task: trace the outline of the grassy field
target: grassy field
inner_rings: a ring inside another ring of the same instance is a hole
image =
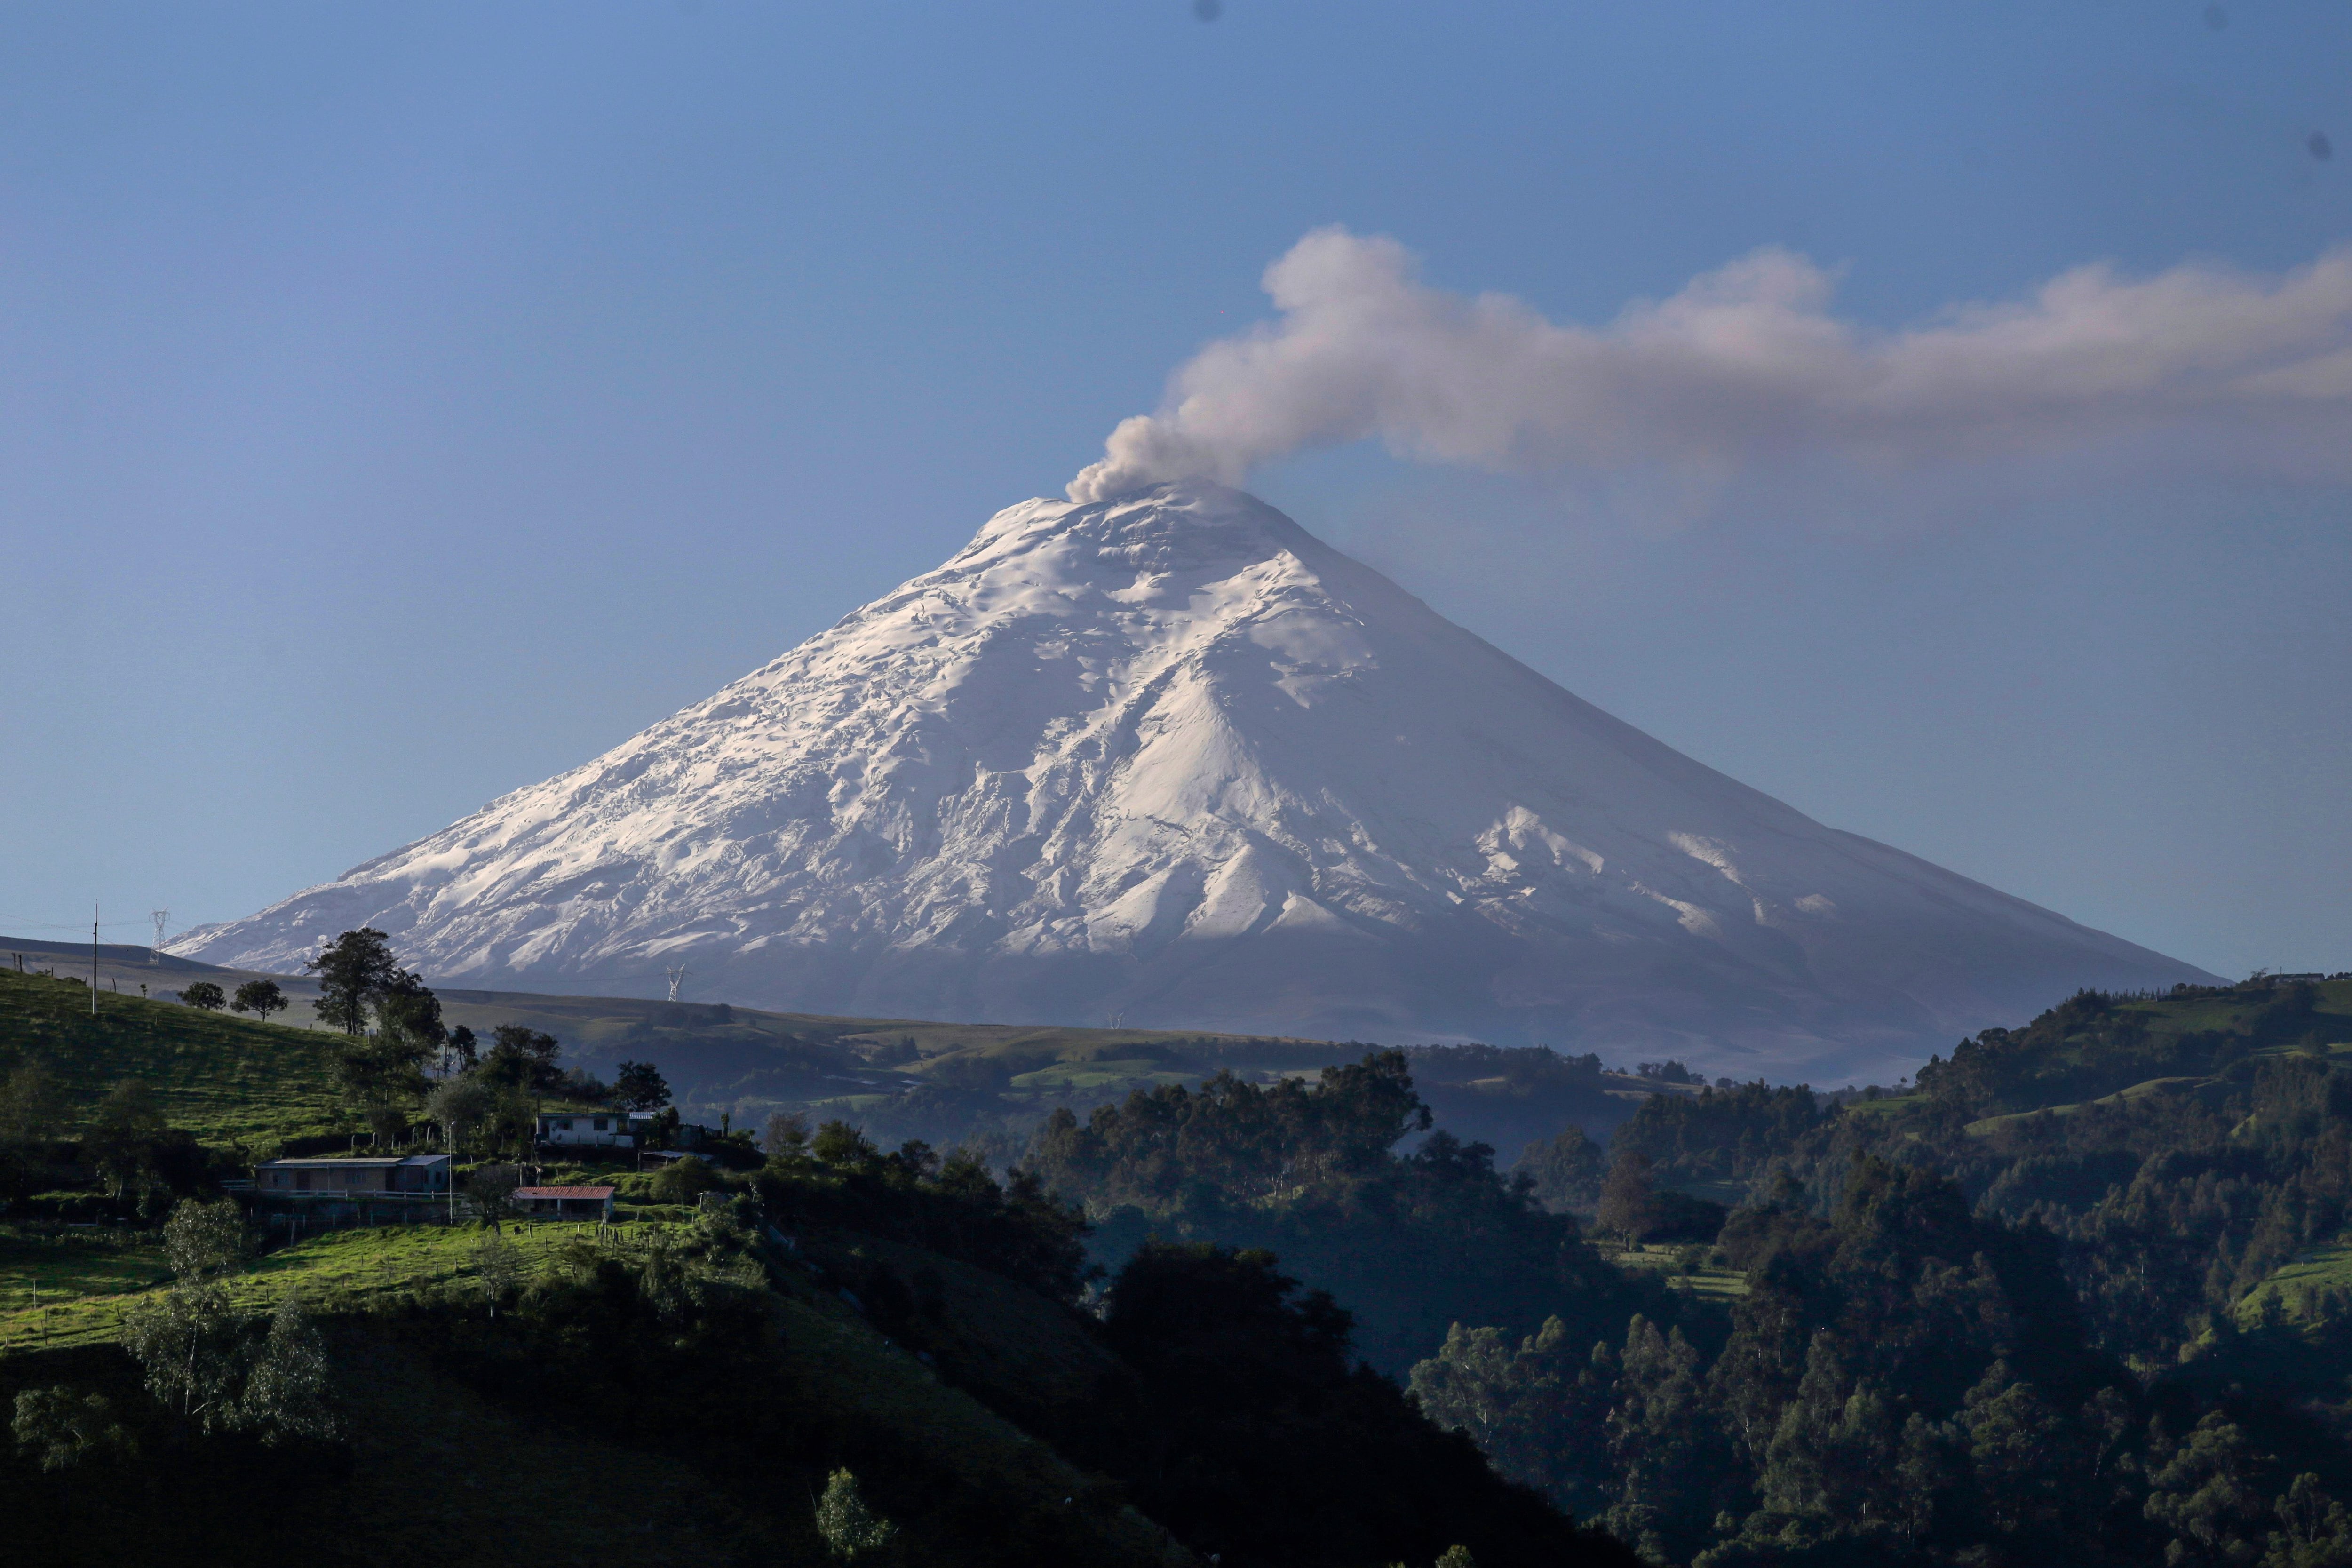
[[[2336,1243],[2305,1251],[2244,1294],[2234,1310],[2242,1325],[2256,1322],[2266,1310],[2266,1300],[2276,1300],[2278,1309],[2289,1321],[2308,1321],[2318,1316],[2325,1296],[2352,1293],[2352,1239],[2340,1239]]]
[[[154,1091],[169,1121],[211,1144],[270,1144],[290,1137],[337,1131],[359,1125],[341,1102],[334,1083],[334,1035],[200,1011],[101,989],[93,1016],[88,985],[0,969],[0,1057],[37,1059],[64,1092],[70,1119],[79,1124],[107,1091],[124,1079],[138,1079]]]
[[[1984,1118],[1967,1124],[1964,1131],[1981,1138],[2039,1115],[2071,1115],[2089,1106],[2116,1106],[2158,1094],[2194,1092],[2221,1083],[2216,1077],[2172,1076],[2150,1079],[2095,1100],[2053,1105],[2020,1112]],[[2352,1042],[2330,1043],[2320,1049],[2326,1058],[2339,1062],[2352,1055]],[[2256,1058],[2292,1055],[2306,1047],[2290,1046],[2269,1047],[2254,1053]]]
[[[2141,1016],[2153,1037],[2163,1037],[2209,1030],[2236,1030],[2269,1000],[2269,993],[2259,990],[2187,999],[2159,997],[2123,1002],[2118,1010]],[[2318,984],[2317,1013],[2345,1019],[2347,1038],[2352,1038],[2352,981],[2338,980]]]
[[[1603,1247],[1601,1255],[1625,1269],[1663,1277],[1668,1286],[1702,1298],[1726,1300],[1748,1293],[1746,1276],[1742,1272],[1701,1261],[1685,1264],[1685,1255],[1695,1253],[1703,1260],[1707,1249],[1685,1244],[1647,1243],[1621,1253]]]
[[[2021,1112],[1985,1118],[1967,1124],[1964,1130],[1970,1136],[1982,1137],[2039,1115],[2071,1115],[2089,1106],[2123,1104],[2156,1094],[2192,1090],[2216,1082],[2214,1079],[2190,1076],[2175,1076],[2149,1079],[2092,1101],[2055,1105]]]
[[[1063,1062],[1014,1076],[1009,1082],[1015,1090],[1041,1092],[1061,1089],[1091,1090],[1130,1086],[1147,1088],[1166,1083],[1179,1083],[1196,1080],[1201,1074],[1167,1069],[1162,1061],[1145,1059]]]
[[[1926,1102],[1926,1097],[1918,1095],[1884,1096],[1874,1100],[1853,1099],[1842,1102],[1842,1109],[1845,1114],[1868,1116],[1873,1115],[1888,1115]]]
[[[81,1343],[112,1336],[118,1300],[153,1289],[170,1277],[152,1233],[69,1232],[48,1236],[10,1226],[0,1229],[0,1355],[26,1347]]]
[[[2275,996],[2272,989],[2259,987],[2211,995],[2166,996],[2123,1000],[2115,1004],[2114,1013],[2144,1027],[2150,1062],[2165,1058],[2173,1042],[2202,1032],[2244,1035]],[[2023,1108],[2006,1115],[1983,1118],[1967,1128],[1971,1134],[1985,1136],[2023,1117],[2041,1113],[2069,1114],[2087,1104],[2111,1104],[2155,1094],[2192,1090],[2214,1081],[2207,1077],[2154,1077],[2095,1100]],[[2352,979],[2317,984],[2315,1005],[2318,1048],[2336,1058],[2352,1052]],[[2312,1048],[2307,1045],[2291,1043],[2263,1047],[2256,1055],[2277,1055]],[[1848,1110],[1867,1111],[1871,1102],[1853,1102]],[[2061,1050],[2059,1060],[2073,1059]],[[1900,1102],[1879,1101],[1879,1107]]]
[[[14,1230],[0,1234],[0,1353],[110,1342],[118,1335],[121,1312],[169,1279],[154,1233],[89,1231],[46,1238]],[[463,1223],[457,1226],[404,1225],[331,1231],[270,1252],[228,1283],[231,1299],[247,1310],[266,1311],[290,1290],[299,1290],[311,1309],[330,1312],[361,1310],[408,1289],[475,1278],[484,1226]],[[588,1224],[535,1222],[505,1226],[503,1234],[529,1268],[541,1266],[570,1239],[597,1231]]]

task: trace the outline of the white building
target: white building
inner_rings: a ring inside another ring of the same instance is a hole
[[[567,1112],[543,1112],[537,1117],[537,1139],[541,1145],[634,1148],[638,1141],[629,1114],[618,1112],[591,1113]]]

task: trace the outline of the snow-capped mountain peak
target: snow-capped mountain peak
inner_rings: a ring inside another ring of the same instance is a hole
[[[1244,493],[1192,482],[1087,504],[1036,499],[998,512],[961,552],[749,676],[576,770],[505,796],[449,828],[238,922],[189,934],[174,951],[215,962],[288,968],[341,929],[373,922],[428,973],[450,981],[594,990],[684,959],[707,996],[825,1013],[1213,1028],[1402,1039],[1479,1037],[1627,1052],[1672,1049],[1716,1072],[1834,1076],[1914,1060],[1968,1028],[2015,1019],[2080,984],[2165,984],[2198,972],[1806,816],[1692,761],[1576,699]]]

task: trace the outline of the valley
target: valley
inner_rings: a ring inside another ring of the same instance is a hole
[[[129,995],[13,968],[0,976],[0,1142],[13,1191],[0,1222],[0,1383],[26,1394],[0,1490],[43,1486],[47,1519],[87,1519],[114,1474],[208,1518],[139,1455],[186,1449],[209,1487],[317,1485],[392,1532],[471,1531],[451,1562],[498,1562],[507,1517],[469,1486],[404,1494],[402,1445],[502,1444],[505,1498],[560,1489],[565,1454],[663,1447],[631,1503],[652,1521],[622,1559],[790,1555],[810,1525],[743,1465],[803,1465],[809,1493],[846,1458],[910,1562],[1006,1562],[1066,1497],[1096,1500],[1051,1527],[1069,1562],[1360,1563],[1363,1552],[1470,1550],[1479,1563],[1832,1563],[1855,1552],[1954,1565],[2054,1536],[2086,1563],[2137,1562],[2185,1537],[2177,1510],[2218,1477],[2248,1500],[2210,1530],[2258,1546],[2264,1565],[2329,1562],[2332,1499],[2352,1491],[2336,1391],[2352,1369],[2352,978],[2273,978],[2156,994],[2079,994],[2021,1028],[1984,1030],[1903,1083],[1838,1089],[1698,1081],[1677,1062],[1630,1072],[1553,1052],[838,1018],[612,998],[449,991],[442,1026],[580,1031],[695,1086],[794,1091],[729,1098],[700,1153],[640,1171],[628,1155],[541,1150],[530,1179],[615,1193],[606,1224],[496,1223],[498,1155],[471,1151],[464,1201],[409,1225],[250,1232],[257,1247],[209,1285],[183,1273],[172,1230],[279,1149],[365,1146],[346,1037]],[[204,1434],[139,1381],[142,1324],[201,1309],[245,1342],[293,1311],[314,1339],[332,1415],[300,1440]],[[57,1483],[35,1465],[51,1389],[85,1390],[112,1414]],[[154,1079],[151,1163],[104,1152],[131,1074]],[[2121,1468],[2097,1509],[2033,1489],[2100,1452]],[[602,1082],[564,1047],[556,1105],[593,1111]],[[199,1524],[185,1561],[243,1562],[247,1542]],[[1239,1467],[1179,1483],[1155,1443]],[[326,1550],[289,1515],[272,1550]],[[43,1562],[79,1563],[71,1534],[45,1538]],[[1989,1458],[1999,1422],[2032,1462]],[[1320,1435],[1261,1451],[1270,1428]],[[931,1142],[907,1117],[947,1117]]]

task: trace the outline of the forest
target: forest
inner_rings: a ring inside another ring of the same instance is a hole
[[[601,1224],[521,1224],[508,1203],[530,1104],[661,1100],[660,1066],[633,1060],[608,1088],[567,1067],[554,1037],[515,1024],[470,1052],[446,1029],[441,1077],[394,1054],[434,1030],[431,1000],[386,953],[351,1031],[307,1032],[187,1004],[89,994],[57,977],[0,975],[11,1031],[0,1046],[0,1397],[15,1415],[0,1484],[26,1561],[78,1564],[169,1550],[186,1562],[385,1561],[433,1543],[452,1563],[510,1561],[520,1518],[619,1562],[1215,1562],[1238,1567],[1885,1564],[2352,1564],[2352,978],[2272,977],[2151,995],[2077,994],[2021,1028],[1985,1030],[1892,1088],[1703,1084],[1672,1060],[1610,1075],[1591,1055],[1367,1048],[1317,1073],[1217,1070],[1050,1112],[1015,1149],[885,1138],[888,1120],[772,1114],[761,1134],[708,1129],[692,1156],[539,1166],[544,1180],[609,1183],[616,1207]],[[295,1237],[237,1217],[245,1141],[312,1114],[293,1095],[341,1097],[382,1146],[459,1152],[467,1216]],[[625,1482],[576,1497],[568,1476],[585,1453]],[[456,1481],[414,1455],[499,1454]],[[1510,1158],[1466,1130],[1516,1129]]]
[[[1433,1129],[1400,1054],[1324,1073],[1320,1085],[1168,1087],[1040,1129],[1027,1168],[1081,1204],[1103,1239],[1162,1235],[1264,1247],[1357,1313],[1365,1353],[1403,1380],[1422,1411],[1475,1439],[1498,1469],[1664,1564],[2236,1563],[2285,1568],[2351,1563],[2352,1248],[2341,1246],[2352,1203],[2352,984],[2261,978],[2139,998],[2081,994],[2021,1029],[1986,1031],[1921,1069],[1916,1085],[1837,1096],[1759,1083],[1652,1098],[1603,1144],[1575,1126],[1530,1144],[1507,1172],[1490,1149]],[[1665,1269],[1629,1266],[1667,1251]]]

